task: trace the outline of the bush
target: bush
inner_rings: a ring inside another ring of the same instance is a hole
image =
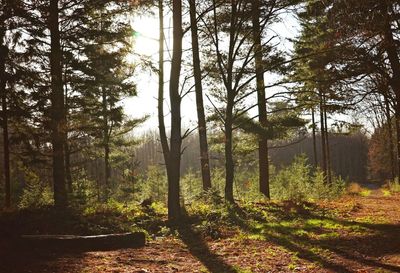
[[[90,179],[87,176],[83,171],[75,181],[74,180],[73,187],[73,193],[71,197],[71,204],[78,207],[83,206],[90,206],[96,203],[100,198],[100,191],[97,187],[96,182]]]
[[[399,193],[400,191],[400,185],[399,178],[397,177],[393,180],[395,181],[389,181],[388,186],[390,192],[395,193]]]
[[[25,186],[23,189],[22,195],[18,205],[19,208],[40,208],[49,205],[53,204],[53,194],[51,188],[46,184],[41,181],[37,175],[32,171],[27,169],[23,169],[24,173]]]
[[[340,195],[344,192],[345,186],[344,180],[339,177],[333,177],[331,185],[324,182],[324,176],[322,171],[318,169],[313,171],[311,167],[307,162],[307,158],[303,156],[296,157],[291,165],[279,171],[271,180],[271,193],[273,198],[283,200],[290,200],[298,202],[315,199],[327,199],[336,197]]]

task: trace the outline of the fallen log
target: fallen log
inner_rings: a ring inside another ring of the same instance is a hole
[[[137,248],[145,246],[145,234],[142,232],[135,232],[133,233],[111,234],[86,236],[68,235],[22,235],[20,238],[20,242],[23,247],[32,248],[64,249],[88,251],[103,250],[111,250],[125,248]]]

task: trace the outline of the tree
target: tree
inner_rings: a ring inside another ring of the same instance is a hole
[[[267,125],[267,117],[266,100],[265,91],[264,72],[262,56],[261,35],[261,29],[259,20],[261,16],[260,11],[260,0],[252,0],[252,25],[253,29],[254,51],[255,58],[254,56],[256,79],[256,83],[258,103],[258,116],[260,125],[266,127]],[[260,192],[270,199],[269,184],[269,170],[268,147],[268,140],[265,136],[260,136],[258,143],[259,165],[259,184]]]
[[[205,40],[211,45],[207,50],[208,62],[207,69],[212,80],[209,84],[214,98],[220,105],[213,104],[216,115],[222,124],[221,128],[225,136],[225,197],[228,202],[234,202],[233,189],[235,163],[234,154],[233,131],[245,123],[249,123],[256,117],[249,117],[246,122],[241,118],[247,115],[249,110],[258,106],[263,107],[262,94],[260,98],[260,103],[248,106],[246,103],[248,98],[267,87],[262,88],[255,83],[256,89],[252,85],[263,73],[281,71],[284,66],[285,59],[274,43],[276,36],[269,33],[261,42],[256,51],[253,34],[262,36],[268,27],[281,18],[278,16],[296,1],[278,1],[266,2],[262,7],[260,18],[260,29],[255,32],[252,26],[252,1],[214,1],[212,3],[212,12],[204,21]],[[254,52],[259,53],[261,48],[262,58],[257,60],[262,62],[262,66],[258,63],[256,72],[255,57],[261,55]],[[261,166],[265,175],[266,161]],[[261,119],[265,120],[266,116],[261,112]],[[261,147],[263,154],[265,155],[266,148]],[[267,160],[265,156],[261,157]]]
[[[198,33],[197,21],[196,8],[196,0],[189,0],[190,12],[191,34],[192,47],[193,67],[195,84],[196,102],[198,122],[198,130],[200,146],[201,172],[202,173],[203,189],[205,191],[211,188],[211,181],[210,168],[208,146],[207,137],[207,133],[206,120],[204,112],[202,80],[201,69],[199,48]]]
[[[162,108],[163,98],[163,82],[161,81],[163,74],[162,64],[163,60],[163,56],[161,52],[163,40],[162,17],[163,16],[162,1],[159,2],[160,26],[160,66],[159,91],[158,103],[159,127],[163,151],[164,154],[168,180],[168,217],[171,221],[175,221],[181,216],[180,199],[180,171],[181,149],[182,140],[181,131],[181,99],[179,85],[182,57],[182,40],[183,36],[182,23],[182,1],[172,0],[173,39],[171,69],[169,87],[169,97],[171,113],[171,129],[169,146],[166,142],[166,135],[165,131],[163,107]]]
[[[397,165],[399,170],[400,164],[400,73],[399,42],[398,38],[399,30],[397,26],[399,13],[399,2],[394,0],[376,1],[369,0],[367,1],[336,1],[330,6],[329,13],[329,21],[332,27],[336,32],[336,42],[345,43],[356,48],[364,49],[367,54],[360,55],[361,50],[354,52],[352,58],[357,60],[359,64],[364,62],[365,57],[369,56],[368,60],[373,60],[373,72],[377,72],[384,76],[388,75],[390,87],[394,93],[396,129],[397,134]],[[364,74],[369,74],[370,71],[365,71]],[[362,67],[365,69],[372,65]],[[382,66],[381,60],[385,60],[384,61]]]
[[[67,196],[65,174],[64,152],[65,142],[66,119],[65,115],[64,96],[62,77],[62,54],[60,41],[59,18],[59,0],[50,0],[49,10],[48,27],[50,31],[51,45],[50,59],[51,77],[51,87],[52,91],[51,96],[51,111],[52,113],[51,117],[53,162],[53,176],[54,194],[55,206],[62,208],[68,205]]]
[[[81,32],[87,34],[81,43],[82,52],[86,58],[82,60],[74,60],[76,68],[84,74],[74,79],[77,83],[71,82],[84,98],[80,99],[82,110],[91,122],[87,132],[96,139],[96,144],[103,149],[104,173],[104,198],[108,199],[111,188],[111,155],[113,146],[117,143],[120,147],[129,144],[122,141],[121,136],[132,130],[141,120],[129,120],[124,115],[122,106],[118,104],[124,97],[136,95],[136,89],[131,77],[134,68],[126,61],[126,56],[131,50],[129,39],[133,31],[128,24],[119,21],[118,16],[124,15],[124,8],[113,3],[112,10],[107,9],[112,2],[105,2],[104,6],[100,5],[89,4],[85,7],[86,13],[84,21],[86,26]]]
[[[0,90],[2,105],[2,121],[3,139],[4,161],[5,200],[5,206],[10,208],[11,202],[11,196],[10,175],[10,160],[9,147],[8,124],[7,101],[6,83],[7,83],[6,77],[5,64],[8,53],[8,48],[1,43],[0,44]],[[1,34],[2,30],[0,30],[0,43],[3,39],[3,35]]]

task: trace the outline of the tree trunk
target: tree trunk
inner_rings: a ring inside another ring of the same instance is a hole
[[[158,92],[158,116],[159,130],[161,145],[163,152],[164,159],[165,165],[168,160],[169,153],[169,149],[168,140],[166,134],[164,119],[163,102],[164,104],[164,27],[163,18],[164,14],[163,9],[163,0],[159,0],[158,4],[159,6],[159,69]]]
[[[256,83],[258,103],[259,121],[262,127],[267,127],[267,115],[266,104],[265,91],[264,72],[262,56],[261,36],[260,19],[260,0],[252,0],[252,11],[253,37],[254,47],[255,63]],[[259,188],[260,192],[270,199],[269,178],[269,171],[268,148],[268,139],[264,136],[259,136],[258,146],[259,160]]]
[[[200,147],[201,171],[202,175],[203,189],[205,191],[211,188],[211,180],[207,136],[206,121],[204,111],[203,99],[202,80],[200,61],[199,49],[198,34],[197,24],[196,7],[196,0],[189,0],[190,8],[191,35],[192,45],[193,66],[195,85],[196,101],[198,121],[198,128]]]
[[[225,192],[225,198],[229,203],[234,203],[233,189],[234,177],[234,171],[233,148],[233,143],[232,136],[233,138],[232,125],[232,106],[228,104],[227,109],[227,114],[225,122],[225,167],[226,171]]]
[[[319,101],[320,107],[320,114],[321,134],[321,141],[322,161],[322,169],[324,177],[324,181],[327,182],[327,166],[326,155],[325,128],[324,109],[323,100],[323,96],[321,91],[319,91],[319,95],[320,103]]]
[[[106,201],[109,197],[110,187],[111,167],[110,169],[109,157],[110,151],[109,131],[108,112],[107,95],[104,87],[102,87],[102,91],[103,123],[103,137],[104,159],[104,189],[105,197]]]
[[[182,2],[178,0],[173,0],[173,41],[171,67],[169,90],[171,113],[171,128],[170,149],[167,163],[168,189],[168,216],[170,220],[175,221],[180,217],[180,172],[181,150],[182,137],[181,134],[181,99],[179,85],[182,57],[182,40],[183,36],[182,23]]]
[[[227,103],[225,117],[225,159],[226,178],[225,185],[225,199],[229,202],[234,203],[233,189],[234,177],[234,172],[233,145],[233,111],[234,107],[235,91],[232,86],[233,82],[233,61],[235,38],[235,31],[237,11],[236,1],[231,1],[230,27],[229,36],[229,47],[227,67],[226,71],[227,75],[225,85],[227,96]],[[218,59],[220,66],[223,66],[222,60],[219,54]],[[215,0],[214,3],[214,18],[215,16]]]
[[[326,157],[327,175],[327,181],[330,185],[332,182],[331,161],[330,154],[329,136],[327,120],[326,101],[325,94],[324,97],[324,110],[325,134],[326,153]]]
[[[66,123],[64,105],[64,96],[62,80],[62,55],[60,43],[59,18],[58,0],[50,0],[50,4],[48,26],[50,30],[51,42],[50,62],[51,76],[51,110],[52,140],[53,173],[54,197],[56,207],[62,208],[66,207],[68,203],[65,179],[64,149],[65,143],[65,137]]]
[[[4,165],[5,199],[5,207],[11,207],[11,194],[10,171],[10,157],[9,146],[8,123],[7,96],[6,83],[7,82],[6,77],[5,64],[8,53],[8,48],[2,44],[3,40],[2,34],[0,37],[0,82],[0,90],[2,105],[2,119],[3,141]]]
[[[386,22],[385,27],[383,34],[385,42],[384,44],[393,73],[390,84],[395,94],[396,103],[395,110],[396,127],[397,147],[397,169],[400,174],[400,62],[395,41],[394,42],[393,34],[391,29],[390,22]],[[386,4],[384,4],[383,12],[387,12]]]
[[[72,194],[73,190],[72,184],[71,165],[70,156],[71,156],[69,143],[68,138],[68,116],[69,112],[68,107],[68,93],[67,84],[64,84],[65,90],[65,113],[67,128],[65,131],[65,143],[64,147],[65,159],[65,166],[66,184],[67,190],[69,194]],[[65,68],[64,79],[66,79],[66,70]]]
[[[71,168],[70,153],[70,149],[68,141],[68,138],[65,143],[64,149],[65,151],[65,162],[66,178],[67,190],[69,194],[73,193],[72,181]]]
[[[394,151],[393,134],[392,121],[391,117],[389,101],[387,95],[384,96],[385,108],[385,112],[387,125],[388,129],[389,141],[389,150],[391,169],[391,180],[393,181],[396,175],[394,157]]]
[[[313,149],[314,163],[316,169],[318,166],[317,148],[316,139],[316,129],[315,114],[314,107],[311,108],[312,122],[312,131],[313,145]]]

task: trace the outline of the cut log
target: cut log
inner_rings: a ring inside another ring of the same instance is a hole
[[[67,235],[22,235],[20,238],[20,242],[23,247],[34,248],[68,249],[73,249],[85,251],[105,250],[109,250],[125,248],[134,248],[143,247],[145,244],[145,234],[142,232],[136,232],[132,233],[111,234],[87,236]]]

